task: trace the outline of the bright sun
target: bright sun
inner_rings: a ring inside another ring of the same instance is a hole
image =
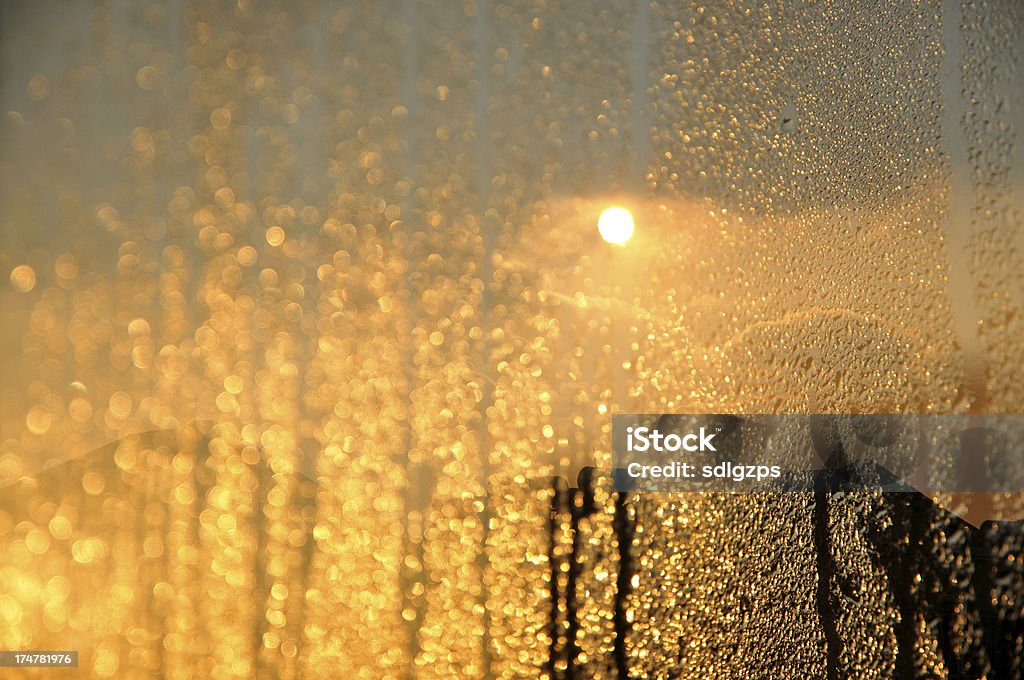
[[[601,236],[607,242],[618,245],[624,245],[634,234],[634,223],[632,215],[626,209],[619,207],[611,207],[602,212],[598,221],[598,229]]]

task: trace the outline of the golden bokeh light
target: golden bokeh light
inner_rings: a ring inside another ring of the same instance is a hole
[[[870,615],[869,638],[850,638],[841,658],[866,659],[870,677],[892,677],[900,621],[916,623],[910,658],[940,655],[931,611],[901,611],[861,526],[901,526],[860,498],[835,505],[832,543],[816,553],[811,500],[789,493],[781,502],[727,495],[631,498],[614,492],[610,446],[612,413],[775,413],[1020,410],[1022,312],[1019,220],[1012,206],[1009,108],[991,90],[1017,72],[993,72],[983,60],[1009,52],[990,39],[1013,22],[963,17],[979,38],[970,72],[986,78],[948,119],[965,147],[1006,139],[998,161],[964,172],[979,207],[950,192],[941,97],[960,97],[937,78],[944,51],[930,6],[757,8],[747,13],[667,3],[623,3],[626,30],[609,30],[614,10],[582,12],[574,3],[415,3],[243,1],[107,2],[19,10],[0,26],[7,47],[0,166],[0,297],[5,315],[0,397],[0,650],[81,650],[81,678],[490,678],[763,677],[773,652],[801,660],[797,676],[828,677],[818,603],[833,602],[844,635]],[[993,367],[971,383],[951,327],[961,313]],[[953,204],[983,237],[944,246]],[[939,526],[933,536],[964,549],[946,561],[966,560],[974,544]],[[861,37],[875,38],[868,60],[850,59]],[[837,560],[834,578],[819,578],[819,557]],[[885,59],[921,54],[912,72]],[[965,291],[966,316],[951,302],[954,283]],[[824,77],[835,63],[852,64],[843,78]],[[1019,602],[1017,586],[992,596]],[[962,387],[984,385],[984,400]]]
[[[15,289],[21,292],[29,292],[33,290],[36,284],[36,274],[32,267],[25,265],[19,265],[14,268],[10,275],[11,282]]]

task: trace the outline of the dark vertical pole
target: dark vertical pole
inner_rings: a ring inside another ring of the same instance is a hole
[[[558,659],[560,655],[559,634],[559,625],[560,621],[559,606],[561,600],[558,582],[559,566],[558,545],[559,515],[560,505],[562,501],[557,477],[552,480],[548,527],[550,540],[549,545],[549,580],[550,609],[549,616],[549,652],[546,664],[547,677],[553,680],[557,677]]]
[[[631,549],[635,527],[635,522],[630,516],[628,504],[624,492],[615,493],[613,527],[617,538],[619,558],[619,564],[616,582],[616,592],[613,619],[615,635],[613,654],[619,680],[628,680],[630,676],[626,642],[631,627],[627,617],[627,603],[630,592],[633,569]]]
[[[816,489],[813,517],[814,524],[813,537],[816,554],[817,576],[816,607],[826,644],[826,668],[828,680],[841,680],[840,668],[842,649],[842,641],[838,631],[837,623],[838,607],[831,589],[831,583],[834,572],[829,531],[829,493],[827,489]]]
[[[824,472],[815,479],[813,522],[813,541],[815,550],[817,573],[816,607],[826,646],[826,671],[828,680],[839,680],[843,676],[840,671],[843,645],[838,629],[838,602],[832,591],[832,583],[835,572],[830,535],[830,482],[837,478],[836,473],[846,465],[847,459],[835,420],[829,416],[816,416],[811,419],[811,435],[815,450],[824,462]]]

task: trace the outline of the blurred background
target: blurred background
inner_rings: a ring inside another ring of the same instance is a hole
[[[1022,213],[1024,205],[1024,5],[1008,0],[877,3],[460,1],[2,1],[0,12],[0,649],[80,649],[83,676],[195,678],[302,677],[416,678],[1019,677],[1024,655],[1022,538],[1015,522],[970,526],[923,499],[844,495],[618,497],[609,482],[611,413],[1022,412]],[[636,235],[621,245],[601,239],[597,218],[612,205],[631,211]]]

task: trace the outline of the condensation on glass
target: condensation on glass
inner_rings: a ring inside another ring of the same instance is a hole
[[[971,527],[924,499],[857,495],[618,497],[607,477],[611,412],[1020,412],[1023,303],[1021,252],[1024,9],[1010,0],[924,2],[889,6],[834,3],[416,0],[385,2],[117,0],[73,3],[5,2],[0,9],[0,511],[0,649],[77,649],[89,677],[247,678],[256,677],[886,678],[901,673],[1013,675],[1021,666],[1022,540],[1013,524]],[[630,210],[637,230],[624,247],[601,240],[596,219],[610,205]]]

